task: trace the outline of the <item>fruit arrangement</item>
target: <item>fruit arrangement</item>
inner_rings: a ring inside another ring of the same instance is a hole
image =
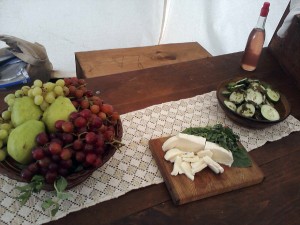
[[[32,86],[24,86],[20,89],[7,95],[4,100],[7,105],[7,109],[2,112],[0,119],[0,156],[1,164],[6,164],[14,167],[20,170],[20,180],[35,184],[38,180],[39,187],[51,190],[56,189],[56,182],[63,177],[64,181],[63,186],[67,187],[65,182],[68,182],[68,178],[81,173],[86,174],[86,171],[92,171],[103,165],[112,151],[114,151],[122,145],[120,141],[122,135],[122,131],[119,114],[115,112],[112,105],[105,103],[99,96],[95,95],[92,91],[87,89],[85,80],[72,77],[73,78],[58,79],[55,83],[51,82],[43,83],[39,80],[35,80]]]

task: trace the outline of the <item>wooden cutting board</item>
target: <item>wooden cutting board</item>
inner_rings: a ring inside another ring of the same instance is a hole
[[[164,157],[165,152],[163,152],[162,147],[163,144],[167,138],[150,139],[149,143],[150,149],[155,160],[162,175],[171,196],[174,204],[179,205],[216,195],[223,193],[257,184],[263,181],[264,175],[256,163],[252,159],[252,167],[245,168],[229,167],[222,165],[224,169],[224,173],[220,174],[216,174],[210,169],[208,167],[196,174],[193,182],[183,174],[182,175],[172,176],[171,173],[173,169],[173,163],[165,160]]]

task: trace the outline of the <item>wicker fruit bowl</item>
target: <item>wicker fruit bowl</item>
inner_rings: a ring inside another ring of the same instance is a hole
[[[98,168],[86,169],[82,169],[76,172],[72,173],[66,177],[68,184],[66,189],[69,189],[74,187],[80,184],[86,180],[93,172],[105,164],[112,157],[116,151],[118,146],[107,144],[105,148],[105,152],[103,155],[102,164]],[[22,182],[28,182],[22,178],[21,175],[22,167],[25,167],[15,161],[10,157],[8,156],[4,161],[0,162],[0,173],[3,175],[7,176],[8,178],[16,180]],[[121,120],[118,120],[117,124],[115,126],[115,140],[121,142],[123,131]],[[53,184],[49,184],[45,183],[42,189],[47,191],[51,191],[54,190]]]

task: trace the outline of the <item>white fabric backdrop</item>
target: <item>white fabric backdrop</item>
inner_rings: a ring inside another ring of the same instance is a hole
[[[60,0],[28,0],[24,1],[18,0],[0,0],[0,33],[15,36],[33,42],[39,42],[46,47],[50,60],[57,71],[55,76],[75,76],[75,68],[74,52],[105,49],[131,47],[152,45],[168,43],[197,41],[213,55],[219,55],[243,50],[249,33],[255,25],[264,1],[260,0],[151,0]],[[266,26],[267,33],[265,46],[268,44],[289,1],[285,0],[268,0],[271,4]],[[0,47],[6,46],[0,42]],[[160,39],[161,29],[163,32]]]

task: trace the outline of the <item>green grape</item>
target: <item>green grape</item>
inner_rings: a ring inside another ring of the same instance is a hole
[[[7,108],[7,111],[11,112],[13,108],[14,107],[10,106]]]
[[[15,99],[9,99],[7,102],[8,106],[13,106]]]
[[[39,87],[34,87],[32,92],[33,96],[43,95],[42,94],[42,89]]]
[[[65,81],[63,79],[59,79],[56,81],[56,85],[63,87],[65,86]]]
[[[0,129],[7,130],[8,132],[11,128],[12,130],[12,124],[8,123],[3,123],[0,125]]]
[[[34,103],[37,105],[41,105],[42,104],[44,100],[43,96],[39,95],[36,95],[34,98]]]
[[[18,98],[23,96],[24,95],[22,90],[16,90],[15,93],[15,97]]]
[[[40,87],[40,89],[43,85],[43,82],[42,81],[37,79],[37,80],[34,81],[33,85],[36,87]]]
[[[67,96],[68,96],[70,92],[68,87],[64,86],[63,89],[64,95]]]
[[[55,84],[51,82],[48,82],[43,85],[43,86],[47,93],[48,92],[49,92],[53,90],[55,86]]]
[[[11,112],[7,110],[3,111],[1,115],[4,120],[10,120],[11,116]]]
[[[55,97],[56,97],[54,92],[52,91],[47,93],[46,93],[45,97],[45,101],[50,104],[54,102],[55,101]]]
[[[0,161],[4,161],[6,159],[7,153],[4,149],[0,149]]]
[[[3,129],[0,129],[0,140],[3,140],[7,138],[8,136],[8,131]]]
[[[2,140],[0,140],[0,150],[4,145],[4,144]]]
[[[32,99],[33,95],[33,89],[29,89],[27,94],[29,98],[30,96]]]
[[[9,100],[12,99],[14,100],[15,99],[15,95],[11,93],[7,95],[6,95],[4,99],[4,102],[7,103],[8,103]]]
[[[28,90],[29,92],[30,88],[29,86],[23,86],[21,89],[23,93],[23,94],[27,96],[28,94]]]
[[[40,106],[41,110],[44,111],[48,108],[50,104],[44,100]]]
[[[58,96],[63,96],[64,92],[63,94],[63,88],[60,86],[55,86],[54,91],[54,93]]]

